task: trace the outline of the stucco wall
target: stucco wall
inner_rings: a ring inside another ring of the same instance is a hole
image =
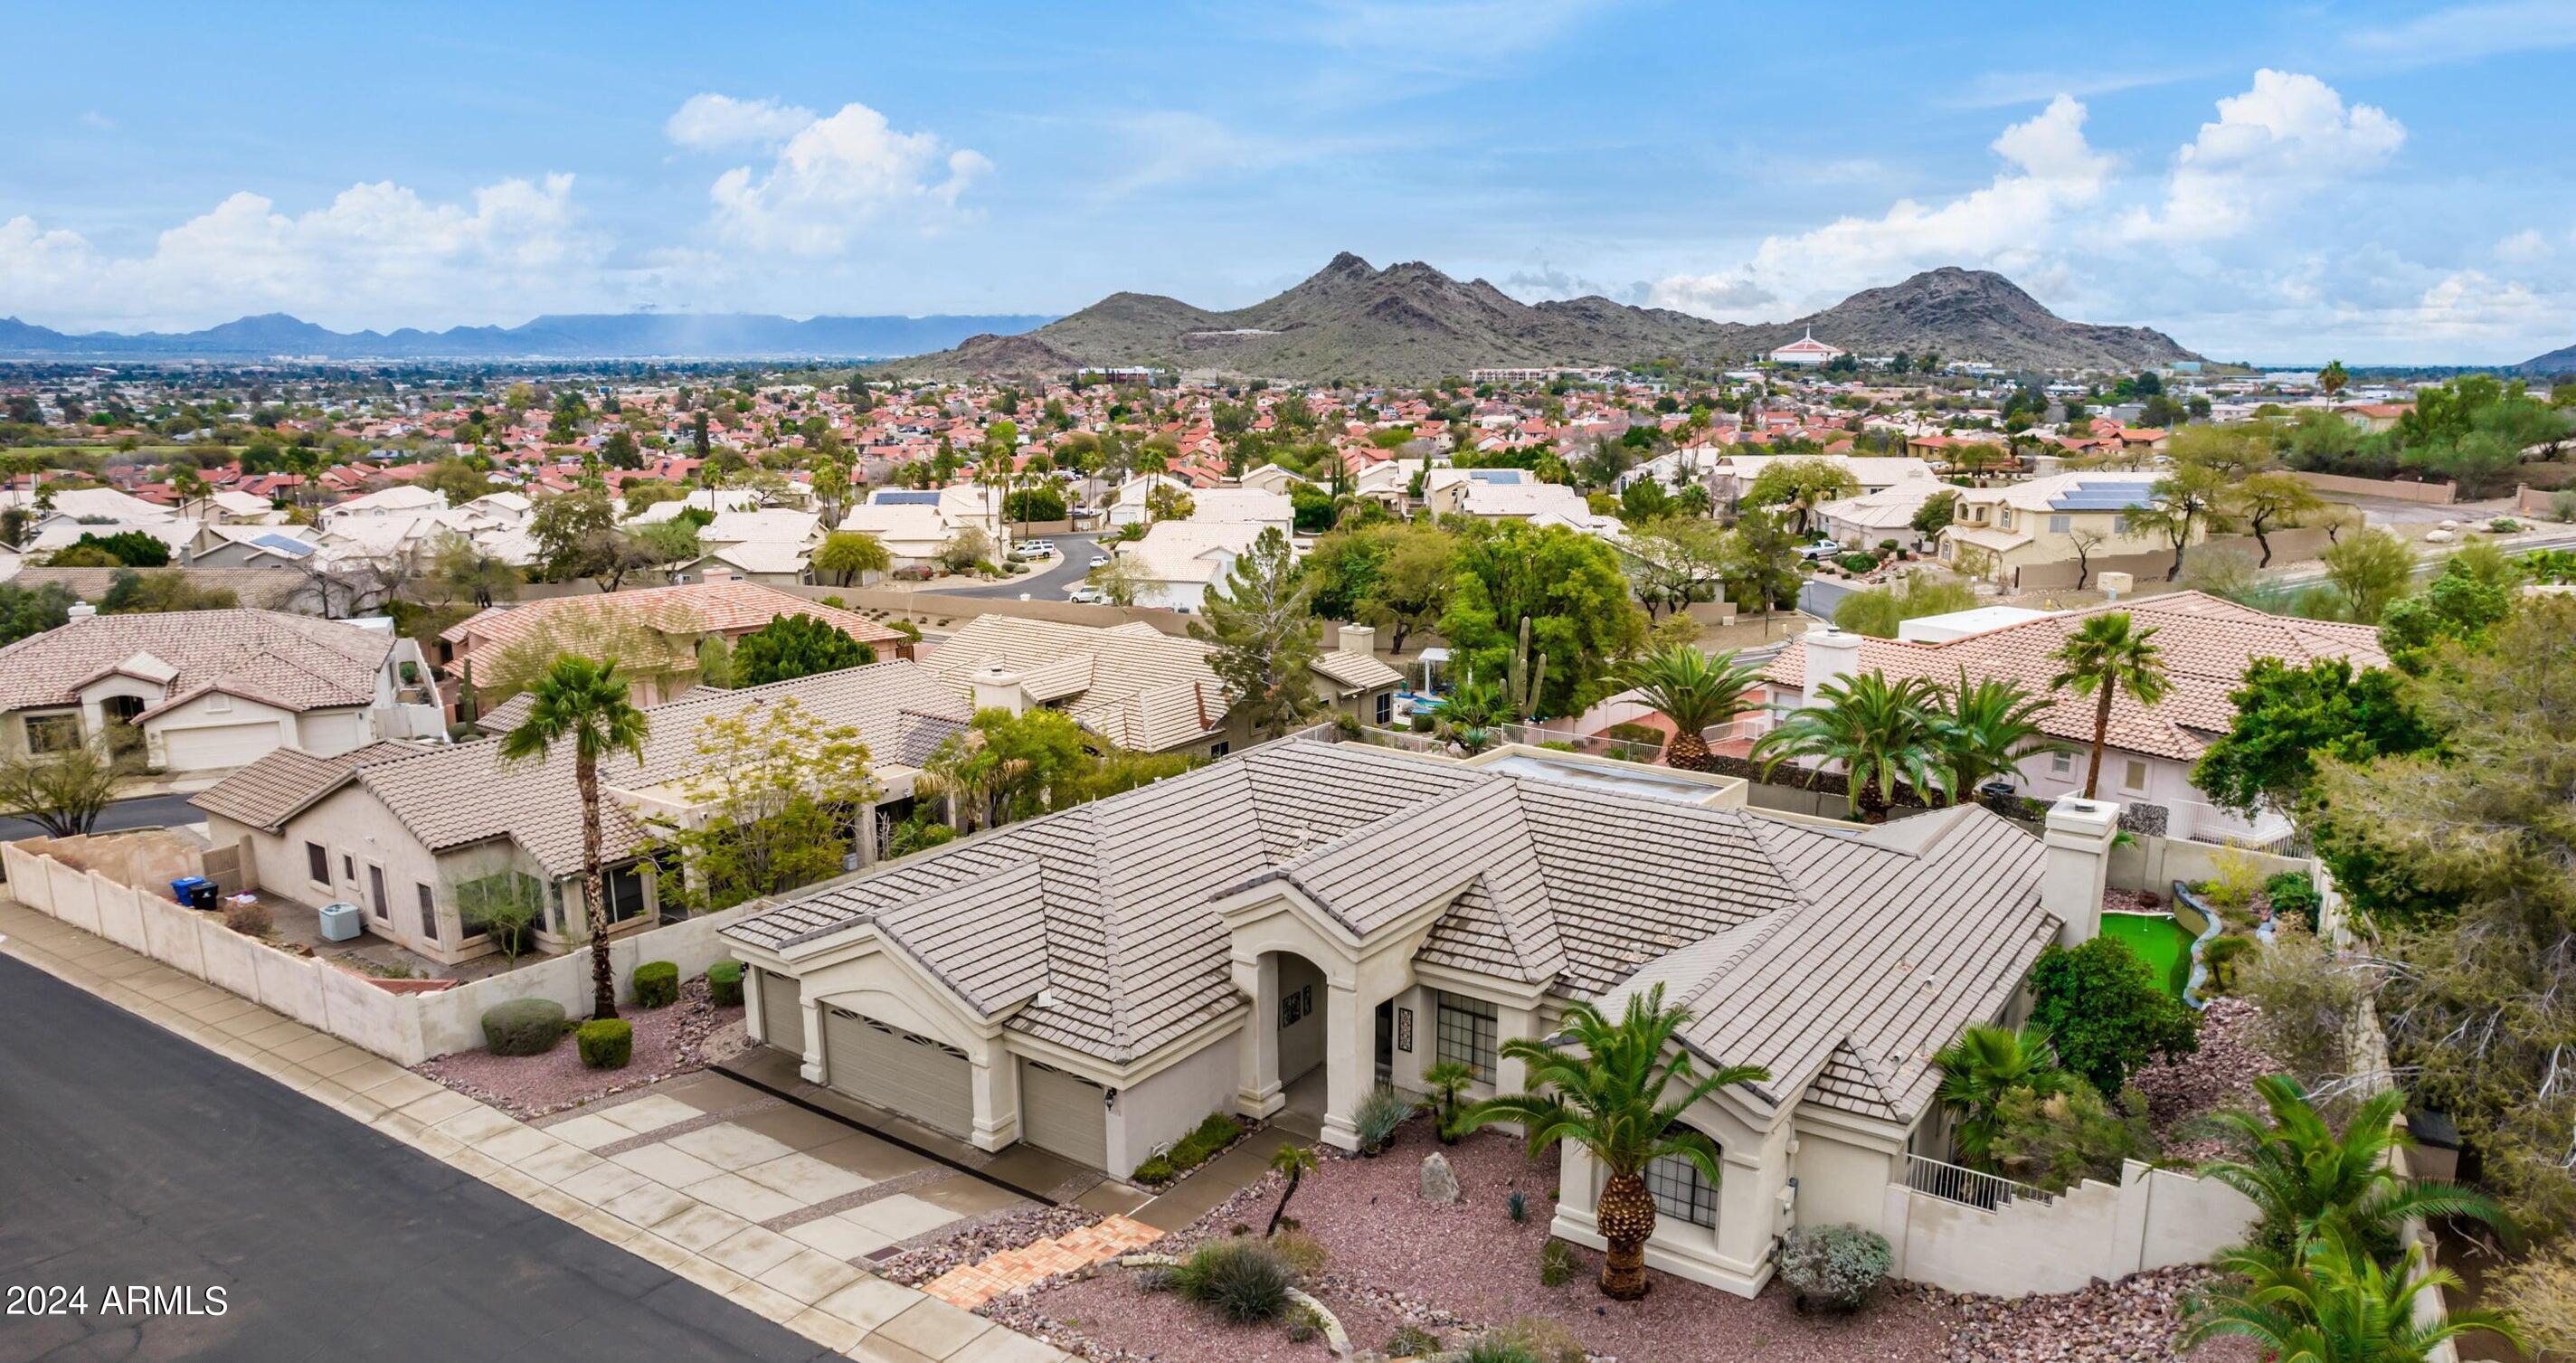
[[[1894,1172],[1889,1153],[1868,1148],[1847,1134],[1799,1126],[1793,1172],[1799,1183],[1795,1209],[1796,1224],[1811,1227],[1839,1224],[1875,1226],[1883,1213],[1884,1188]]]
[[[2050,1202],[2014,1201],[1992,1211],[1914,1191],[1900,1182],[1886,1183],[1880,1229],[1895,1250],[1894,1276],[1953,1290],[2009,1297],[2078,1290],[2095,1278],[2113,1280],[2145,1269],[2206,1260],[2220,1249],[2242,1242],[2258,1215],[2250,1201],[2219,1183],[2129,1160],[2118,1185],[2088,1180]]]
[[[1278,1012],[1254,1020],[1253,1025],[1274,1027],[1278,1030],[1280,1083],[1289,1085],[1325,1061],[1326,1028],[1325,1013],[1329,1006],[1327,985],[1319,967],[1294,954],[1282,953],[1278,960],[1279,993],[1282,1000],[1302,990],[1311,990],[1311,1008],[1294,1024],[1282,1028]]]
[[[587,947],[438,993],[411,997],[420,1009],[419,1033],[424,1057],[481,1047],[480,1016],[490,1007],[515,998],[548,998],[564,1005],[572,1018],[588,1017],[591,1003],[591,954]],[[716,934],[756,907],[766,907],[767,901],[757,901],[613,941],[610,947],[613,980],[620,1003],[632,1001],[631,972],[644,961],[671,961],[684,980],[702,974],[708,965],[731,954]]]
[[[1157,1147],[1176,1141],[1212,1112],[1234,1112],[1241,1071],[1239,1032],[1204,1047],[1186,1059],[1130,1087],[1121,1090],[1108,1120],[1108,1172],[1122,1176],[1149,1157]]]

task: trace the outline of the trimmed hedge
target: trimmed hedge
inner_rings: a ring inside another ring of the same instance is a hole
[[[645,1008],[658,1008],[675,1002],[678,995],[678,971],[675,963],[666,960],[641,963],[633,970],[631,978],[637,1006]]]
[[[565,1029],[567,1015],[564,1006],[548,1000],[531,998],[505,1002],[487,1010],[481,1015],[480,1024],[489,1052],[502,1056],[530,1056],[547,1052],[559,1041]]]
[[[587,1067],[595,1069],[622,1069],[630,1062],[633,1042],[632,1024],[623,1019],[600,1019],[582,1023],[574,1032],[581,1061]]]
[[[722,1007],[739,1006],[744,1003],[744,982],[745,968],[739,960],[721,960],[710,965],[705,973],[713,1004]]]

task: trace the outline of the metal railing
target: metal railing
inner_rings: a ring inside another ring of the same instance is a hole
[[[2016,1201],[2030,1201],[2045,1205],[2052,1204],[2055,1195],[2035,1187],[1998,1176],[1909,1153],[1904,1184],[1911,1190],[1992,1212]]]

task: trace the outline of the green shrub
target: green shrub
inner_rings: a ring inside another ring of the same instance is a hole
[[[1186,1300],[1210,1309],[1231,1323],[1250,1324],[1277,1319],[1287,1311],[1296,1277],[1286,1262],[1266,1245],[1242,1239],[1225,1239],[1202,1244],[1172,1269],[1174,1289]]]
[[[633,1039],[632,1024],[623,1019],[598,1019],[581,1024],[574,1032],[581,1062],[591,1069],[622,1069],[630,1062]]]
[[[566,1010],[559,1004],[543,999],[521,999],[503,1003],[485,1011],[480,1020],[487,1047],[492,1054],[503,1056],[525,1056],[545,1053],[556,1044],[565,1030]]]
[[[1420,1357],[1438,1353],[1440,1346],[1438,1339],[1422,1328],[1408,1324],[1400,1326],[1391,1334],[1383,1351],[1391,1358]]]
[[[1548,1287],[1562,1286],[1573,1279],[1576,1269],[1576,1262],[1571,1244],[1562,1240],[1550,1239],[1543,1245],[1539,1258],[1539,1276],[1542,1285]]]
[[[1857,574],[1864,574],[1873,570],[1878,566],[1878,558],[1862,551],[1842,555],[1837,561],[1845,570]]]
[[[1479,1337],[1457,1356],[1461,1363],[1543,1363],[1539,1357],[1518,1341],[1505,1337],[1497,1330]]]
[[[1486,1357],[1525,1358],[1535,1363],[1583,1363],[1588,1355],[1581,1341],[1568,1326],[1552,1318],[1533,1315],[1523,1315],[1490,1330],[1478,1342],[1478,1347],[1495,1347],[1516,1352]],[[1475,1347],[1470,1347],[1469,1356],[1476,1357]]]
[[[1383,1149],[1403,1123],[1415,1110],[1412,1102],[1388,1086],[1380,1085],[1364,1097],[1353,1117],[1353,1124],[1363,1153],[1375,1153]]]
[[[1610,738],[1651,747],[1661,747],[1667,736],[1663,731],[1650,725],[1629,721],[1623,721],[1609,725],[1605,732]]]
[[[1526,1223],[1527,1215],[1526,1199],[1523,1193],[1516,1191],[1509,1194],[1506,1199],[1505,1207],[1508,1218],[1515,1224]]]
[[[2297,913],[2311,927],[2316,926],[2322,905],[2322,895],[2307,871],[2286,871],[2270,876],[2264,883],[2264,891],[2276,917]]]
[[[2208,971],[2205,993],[2231,993],[2235,991],[2239,970],[2248,955],[2257,949],[2257,942],[2249,936],[2225,935],[2210,940],[2202,949],[2201,959]]]
[[[1990,1154],[2008,1177],[2057,1193],[2087,1178],[2117,1183],[2125,1159],[2151,1160],[2159,1149],[2148,1118],[2145,1096],[2133,1086],[2122,1089],[2116,1107],[2090,1085],[2078,1084],[2044,1095],[2034,1088],[2014,1089],[1998,1102]]]
[[[711,1001],[718,1007],[741,1006],[744,1001],[744,984],[745,968],[741,962],[734,960],[721,960],[710,965],[704,974],[709,986]]]
[[[1778,1274],[1796,1293],[1801,1307],[1820,1307],[1837,1312],[1859,1308],[1883,1281],[1893,1264],[1890,1242],[1875,1232],[1847,1224],[1794,1229],[1781,1245]]]
[[[641,963],[632,972],[631,979],[636,1004],[643,1008],[658,1008],[675,1002],[678,994],[678,971],[675,963],[663,961]]]
[[[1159,1185],[1177,1177],[1178,1171],[1166,1155],[1156,1154],[1143,1161],[1132,1171],[1131,1178],[1136,1183],[1148,1185]]]
[[[2031,1020],[2047,1030],[2063,1068],[2078,1074],[2100,1089],[2117,1093],[2132,1073],[2155,1057],[2171,1059],[2197,1051],[2200,1015],[2177,998],[2123,939],[2101,935],[2070,949],[2053,944],[2045,947],[2028,976],[2034,1001]]]
[[[1294,1306],[1289,1313],[1287,1325],[1287,1336],[1291,1343],[1309,1343],[1322,1333],[1322,1318],[1313,1307],[1301,1303]]]
[[[1174,1143],[1168,1151],[1151,1156],[1135,1168],[1131,1176],[1133,1181],[1144,1184],[1166,1183],[1199,1166],[1231,1145],[1244,1131],[1241,1120],[1227,1113],[1210,1113],[1190,1132]]]

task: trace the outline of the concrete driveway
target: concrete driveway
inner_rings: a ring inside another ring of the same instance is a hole
[[[590,1360],[798,1360],[837,1357],[835,1352],[227,1059],[12,958],[0,964],[0,1184],[0,1282],[86,1291],[82,1310],[7,1320],[0,1328],[0,1360],[71,1359],[195,1360],[536,1358]],[[106,1291],[138,1286],[163,1292],[157,1310],[107,1309]]]

